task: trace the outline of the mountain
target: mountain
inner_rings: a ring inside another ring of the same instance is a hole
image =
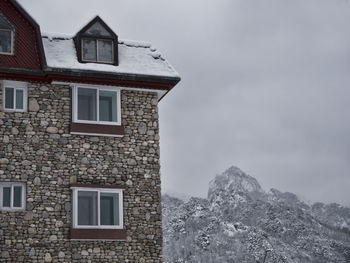
[[[162,200],[163,210],[164,262],[169,263],[201,262],[208,263],[272,263],[276,262],[301,263],[313,262],[315,263],[350,262],[350,209],[336,204],[329,204],[317,203],[309,205],[299,200],[295,193],[283,193],[275,189],[265,192],[256,179],[246,174],[237,167],[232,166],[220,175],[216,176],[209,184],[208,198],[191,198],[185,201],[165,195]]]

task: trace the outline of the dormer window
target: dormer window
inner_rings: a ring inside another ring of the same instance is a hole
[[[15,33],[14,27],[6,18],[0,11],[0,55],[13,55],[14,53],[14,31]]]
[[[100,63],[118,65],[118,37],[98,16],[93,20],[81,30],[79,31],[74,39],[76,45],[78,58],[79,62],[84,63]]]
[[[111,40],[95,39],[87,38],[83,38],[82,41],[82,60],[88,62],[110,63],[113,64],[114,60],[113,51],[113,41]]]

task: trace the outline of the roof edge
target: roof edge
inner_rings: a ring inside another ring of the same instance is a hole
[[[40,60],[43,69],[47,67],[46,59],[43,46],[41,32],[39,24],[34,20],[30,14],[26,11],[24,7],[15,0],[9,0],[10,3],[15,6],[15,7],[30,23],[34,28],[36,33],[39,50],[39,55],[41,62]]]
[[[112,72],[101,71],[87,70],[74,69],[60,68],[55,68],[49,67],[44,71],[49,74],[70,76],[93,77],[98,78],[102,78],[112,80],[117,80],[115,79],[122,80],[136,81],[151,82],[155,82],[167,84],[171,84],[175,85],[182,79],[177,76],[168,76],[154,75],[140,74]]]
[[[111,85],[140,88],[149,88],[169,91],[180,81],[180,77],[175,77],[169,78],[143,75],[121,74],[116,75],[106,74],[94,74],[95,72],[63,71],[41,70],[35,70],[11,68],[6,68],[0,67],[0,78],[5,78],[50,83],[53,81],[70,82],[92,84]]]

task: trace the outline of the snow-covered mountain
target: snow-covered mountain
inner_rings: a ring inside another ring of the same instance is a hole
[[[277,262],[300,263],[312,262],[316,263],[350,262],[350,209],[336,204],[329,204],[317,203],[309,205],[299,200],[295,193],[283,193],[275,189],[265,192],[261,187],[256,179],[246,174],[236,167],[231,167],[210,182],[208,198],[191,198],[187,202],[164,194],[163,202],[164,262],[171,263],[199,262],[209,263],[213,262],[224,263],[268,263]]]

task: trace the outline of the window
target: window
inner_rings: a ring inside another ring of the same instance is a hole
[[[0,54],[5,55],[13,55],[14,53],[14,27],[0,11]]]
[[[25,112],[27,109],[27,83],[23,82],[11,81],[3,81],[3,102],[4,110],[7,111]]]
[[[81,86],[75,86],[73,93],[73,118],[74,122],[102,124],[119,125],[121,124],[120,89],[115,88],[101,87]]]
[[[78,61],[81,63],[90,63],[88,62],[109,64],[113,65],[118,66],[118,37],[113,31],[101,18],[97,16],[79,31],[74,38],[75,44],[76,45]]]
[[[123,229],[123,194],[121,189],[101,188],[77,187],[72,187],[73,193],[73,228],[102,229]]]
[[[83,38],[82,41],[82,60],[88,62],[94,62],[109,63],[113,64],[114,62],[113,45],[113,41],[111,40],[98,39],[88,38]]]
[[[0,182],[0,210],[24,210],[25,208],[25,184],[21,183],[4,182]]]
[[[0,54],[12,55],[13,53],[13,31],[5,29],[0,29]]]

